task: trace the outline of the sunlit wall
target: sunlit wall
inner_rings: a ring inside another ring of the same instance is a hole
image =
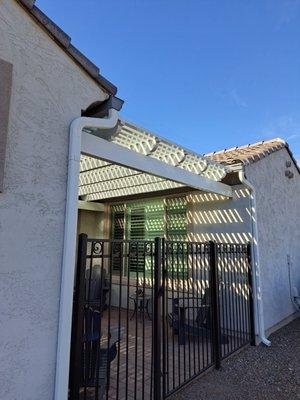
[[[249,191],[242,186],[235,186],[233,200],[219,195],[208,193],[190,194],[188,197],[188,222],[189,240],[202,242],[212,240],[225,243],[248,243],[251,239],[251,219],[249,201]]]

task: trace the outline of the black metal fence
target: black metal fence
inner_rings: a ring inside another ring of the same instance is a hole
[[[88,239],[83,233],[79,238],[76,286],[74,296],[74,302],[69,391],[71,400],[130,399],[163,399],[175,392],[192,379],[213,366],[219,368],[221,360],[238,349],[254,340],[253,319],[252,314],[250,246],[208,243],[173,242],[158,238],[154,241],[136,241]]]

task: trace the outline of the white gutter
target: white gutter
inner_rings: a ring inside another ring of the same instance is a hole
[[[76,251],[77,220],[78,208],[78,185],[80,169],[80,162],[82,131],[86,128],[90,128],[102,130],[106,130],[114,128],[118,122],[118,112],[111,108],[107,118],[94,118],[80,117],[75,119],[71,124],[70,128],[69,147],[68,174],[66,204],[62,270],[59,321],[57,351],[55,387],[55,400],[68,400],[68,394],[69,366],[72,318],[73,291],[75,271]]]
[[[256,209],[256,195],[254,186],[247,180],[245,176],[244,171],[239,171],[239,178],[242,184],[244,184],[250,191],[250,202],[251,222],[253,242],[251,247],[252,249],[252,256],[253,264],[255,268],[254,273],[255,291],[254,295],[256,300],[255,309],[256,307],[257,314],[258,332],[260,341],[267,346],[271,346],[271,341],[268,340],[265,335],[265,327],[263,307],[261,288],[261,277],[260,264],[259,247],[258,234]]]

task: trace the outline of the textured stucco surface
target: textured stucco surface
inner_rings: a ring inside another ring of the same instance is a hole
[[[247,189],[240,185],[233,187],[233,199],[228,199],[218,195],[207,193],[192,194],[188,196],[188,225],[189,239],[202,242],[212,240],[219,242],[232,243],[248,243],[251,239],[251,230],[249,200],[249,193]]]
[[[290,299],[290,294],[287,257],[290,256],[291,266],[292,284],[300,288],[300,253],[299,249],[300,237],[299,223],[300,219],[300,176],[294,165],[289,168],[294,174],[294,179],[289,179],[285,176],[286,162],[291,160],[285,148],[246,168],[246,176],[256,189],[257,214],[262,286],[262,296],[266,328],[268,329],[295,312]]]
[[[69,125],[73,118],[80,116],[81,111],[95,101],[105,99],[99,88],[36,24],[14,0],[1,0],[0,13],[0,58],[13,64],[13,80],[4,183],[4,193],[0,195],[0,338],[0,400],[53,400],[59,300],[65,206]]]
[[[7,143],[8,125],[9,117],[10,103],[12,80],[12,64],[0,59],[0,192],[2,191],[3,187],[4,174],[5,160],[6,149]]]

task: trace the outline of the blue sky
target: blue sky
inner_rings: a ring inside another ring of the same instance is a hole
[[[296,157],[300,160],[300,0],[83,0],[37,0],[36,4],[72,37],[72,43],[100,67],[101,73],[119,87],[118,96],[125,100],[122,116],[127,119],[196,151],[202,153],[280,136],[288,141]]]

